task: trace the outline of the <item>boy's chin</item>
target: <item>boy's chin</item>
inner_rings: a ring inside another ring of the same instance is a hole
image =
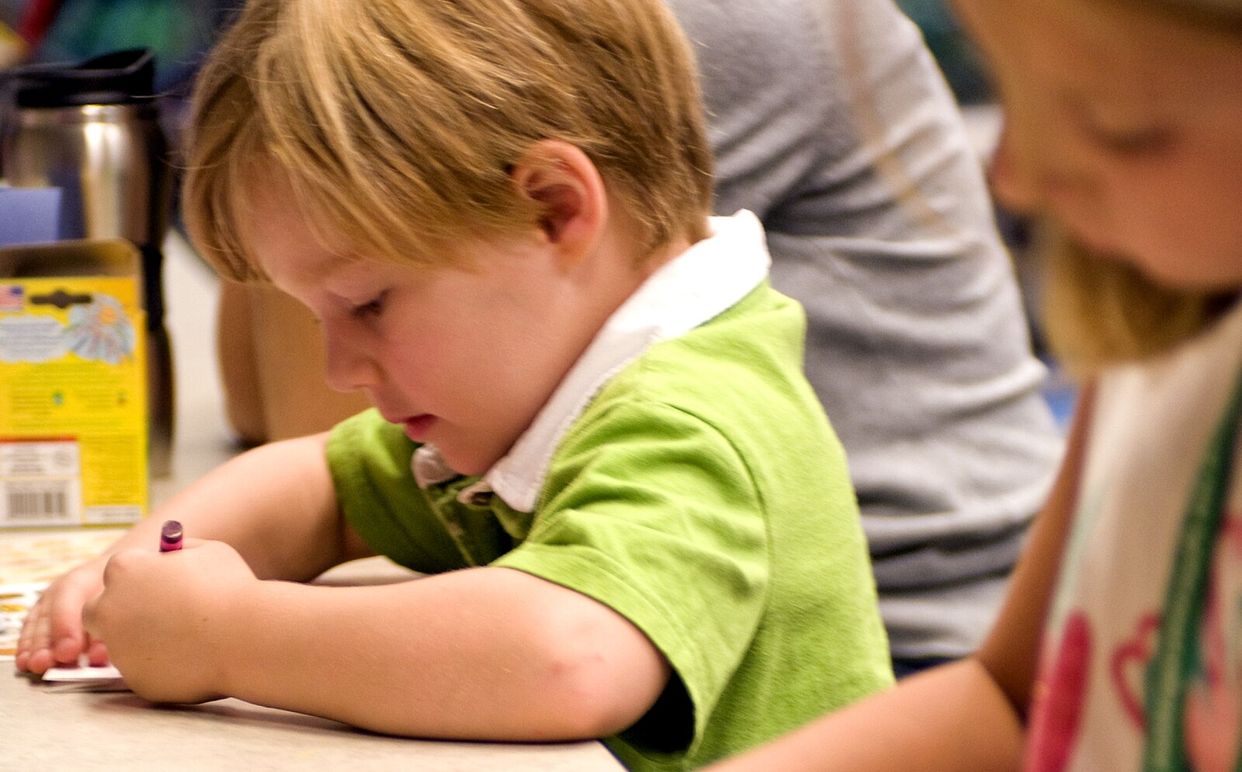
[[[435,443],[441,457],[447,465],[457,473],[467,476],[482,476],[492,468],[499,460],[501,455],[482,453],[443,445]]]

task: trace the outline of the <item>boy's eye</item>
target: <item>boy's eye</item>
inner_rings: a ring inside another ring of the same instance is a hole
[[[362,319],[376,317],[382,313],[387,294],[387,289],[368,302],[353,306],[350,310],[351,316],[358,319]]]

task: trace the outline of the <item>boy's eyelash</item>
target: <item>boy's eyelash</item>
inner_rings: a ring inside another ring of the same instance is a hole
[[[383,310],[384,304],[387,294],[387,289],[368,302],[354,306],[350,310],[351,316],[360,319],[378,316]]]

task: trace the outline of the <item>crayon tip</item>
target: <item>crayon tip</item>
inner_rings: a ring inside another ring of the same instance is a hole
[[[165,552],[178,550],[182,548],[183,530],[182,524],[176,520],[166,520],[161,527],[160,546],[160,551]]]

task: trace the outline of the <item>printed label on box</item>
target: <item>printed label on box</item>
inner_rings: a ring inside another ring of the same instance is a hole
[[[11,526],[76,525],[82,521],[80,481],[81,477],[79,445],[74,439],[0,439],[0,523]]]
[[[101,276],[96,277],[0,279],[0,527],[128,523],[143,517],[147,503],[147,464],[145,323],[136,276]]]

